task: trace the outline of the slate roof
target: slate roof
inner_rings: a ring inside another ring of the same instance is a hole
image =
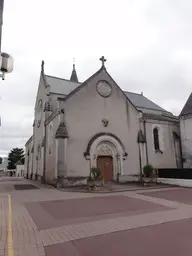
[[[45,75],[46,80],[48,84],[50,87],[50,91],[51,93],[62,94],[67,95],[77,88],[77,87],[82,84],[79,82],[74,82],[69,80],[51,76],[47,75]],[[134,106],[138,108],[143,108],[166,112],[168,112],[141,94],[130,92],[125,91],[126,96],[127,96]]]
[[[164,121],[179,122],[179,118],[176,116],[169,114],[171,115],[165,115],[161,114],[163,115],[153,114],[147,113],[143,113],[143,117],[147,118],[148,119],[157,120]]]
[[[180,114],[180,116],[187,115],[188,114],[192,114],[192,93],[191,93],[188,99],[187,100],[187,101],[182,110]]]
[[[68,95],[69,93],[78,87],[81,83],[74,82],[69,80],[56,77],[45,75],[46,80],[48,84],[50,87],[50,92],[52,93]]]
[[[156,104],[141,94],[130,92],[125,91],[125,93],[129,99],[133,104],[134,105],[139,108],[143,108],[156,110],[161,111],[167,112],[167,111]]]

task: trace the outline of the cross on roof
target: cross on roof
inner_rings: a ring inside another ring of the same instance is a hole
[[[105,57],[103,56],[99,59],[102,63],[102,66],[103,68],[106,61]]]

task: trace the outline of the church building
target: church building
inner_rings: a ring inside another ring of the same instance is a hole
[[[172,168],[181,167],[181,160],[179,118],[157,105],[142,94],[122,90],[120,85],[117,84],[107,70],[105,66],[106,58],[100,57],[101,68],[92,75],[85,82],[79,82],[75,66],[74,64],[70,79],[64,79],[44,74],[44,62],[42,61],[40,77],[38,90],[36,98],[33,128],[33,134],[26,144],[25,175],[28,178],[41,180],[47,183],[60,186],[63,185],[70,185],[85,184],[90,174],[90,168],[97,167],[100,169],[105,181],[109,181],[116,180],[118,175],[120,182],[132,181],[138,178],[142,171],[144,165],[148,164],[152,164],[154,168]]]
[[[180,129],[181,137],[182,155],[183,167],[186,168],[192,168],[192,92],[189,97],[180,114]]]

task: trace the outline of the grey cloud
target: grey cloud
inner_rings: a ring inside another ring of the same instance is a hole
[[[109,72],[120,86],[125,90],[137,92],[141,92],[155,102],[170,111],[179,114],[192,89],[192,18],[191,13],[192,3],[188,0],[181,1],[169,0],[135,0],[103,1],[91,2],[87,0],[79,1],[75,0],[66,4],[62,1],[56,0],[54,6],[51,0],[32,1],[30,5],[27,0],[10,0],[5,3],[3,34],[3,50],[13,54],[15,62],[14,72],[6,77],[5,81],[1,83],[0,95],[5,99],[0,100],[0,114],[4,123],[0,129],[0,154],[4,155],[12,148],[17,145],[24,146],[26,137],[31,135],[35,99],[38,85],[41,60],[45,59],[45,72],[48,74],[68,78],[71,72],[72,60],[75,56],[79,80],[83,81],[95,72],[100,66],[98,58],[104,54],[108,60],[106,65]],[[63,15],[64,8],[68,11]]]

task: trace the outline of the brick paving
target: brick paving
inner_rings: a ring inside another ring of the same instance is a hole
[[[117,193],[101,194],[96,194],[69,192],[62,192],[50,187],[45,187],[39,184],[36,184],[40,189],[19,191],[14,189],[14,185],[25,184],[34,184],[36,183],[25,180],[8,180],[0,182],[0,256],[7,256],[10,248],[7,240],[8,224],[8,194],[10,194],[12,199],[12,222],[13,244],[14,256],[32,255],[35,256],[56,256],[67,255],[71,256],[106,255],[119,255],[124,256],[130,253],[133,255],[161,255],[165,254],[172,255],[181,255],[188,256],[192,246],[188,238],[192,232],[192,208],[191,203],[192,193],[192,189],[172,188],[165,188],[161,189],[130,191]],[[171,241],[166,252],[165,248],[168,238]],[[175,243],[173,237],[176,237],[176,246],[171,246]],[[157,249],[162,249],[160,254]]]
[[[45,229],[57,227],[67,225],[93,221],[122,216],[127,216],[140,214],[148,212],[167,210],[170,208],[164,206],[155,204],[138,199],[134,199],[127,196],[119,195],[112,196],[94,197],[94,201],[92,198],[86,198],[67,200],[63,200],[47,201],[27,203],[25,205],[29,213],[33,219],[39,230],[40,229]]]
[[[120,232],[116,232],[95,237],[91,237],[87,238],[64,243],[47,246],[45,247],[45,251],[47,256],[61,256],[65,255],[76,256],[107,256],[105,255],[115,256],[119,255],[122,256],[126,256],[130,255],[139,256],[147,255],[152,256],[160,256],[164,255],[179,256],[190,256],[192,249],[191,237],[192,231],[192,220],[180,220],[182,221],[168,223],[163,225],[158,225],[131,230],[127,230]],[[184,236],[184,239],[180,238]]]
[[[147,191],[141,194],[148,196],[162,199],[173,200],[177,200],[179,202],[186,204],[192,204],[192,190],[191,188],[185,189],[187,188],[183,188],[177,189],[175,188],[171,190],[171,193],[165,190],[157,191],[152,192],[154,191],[147,192]]]

